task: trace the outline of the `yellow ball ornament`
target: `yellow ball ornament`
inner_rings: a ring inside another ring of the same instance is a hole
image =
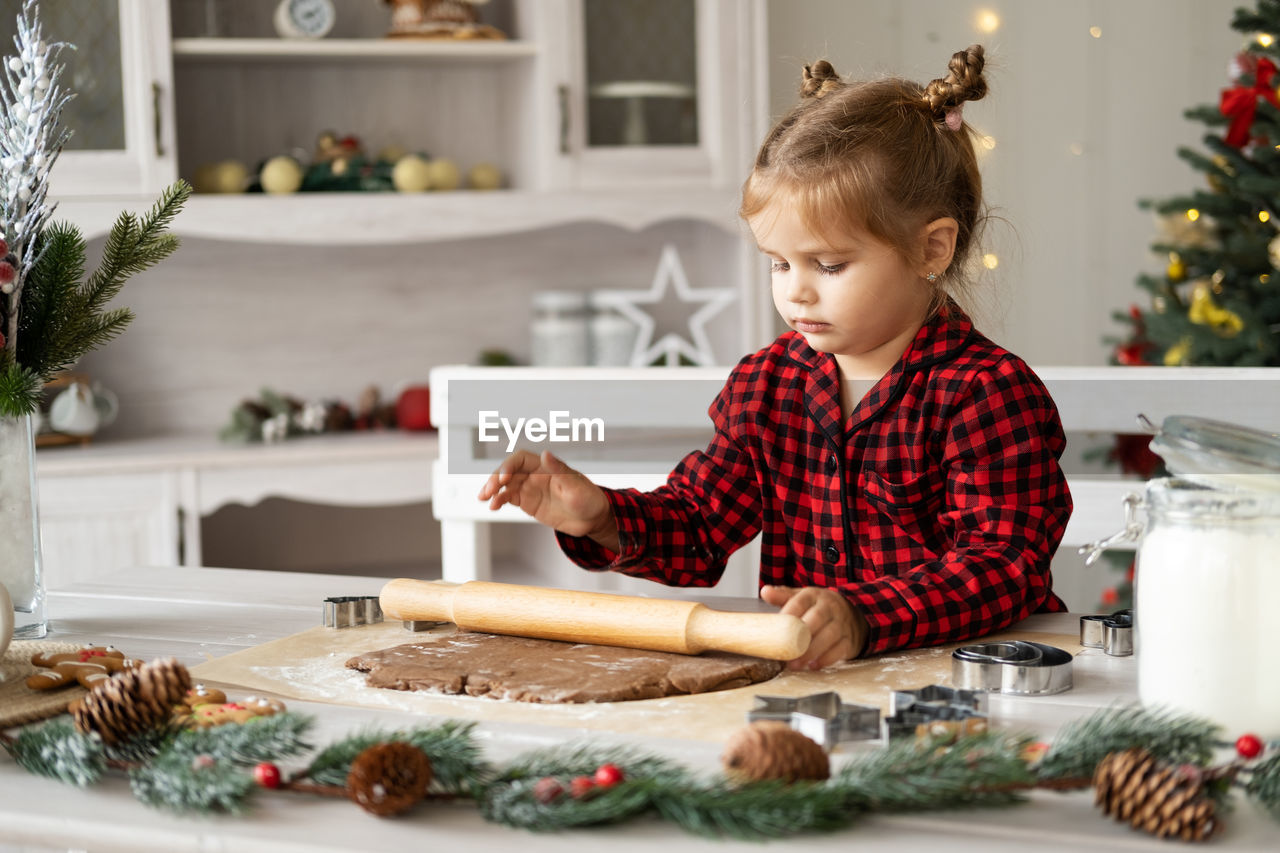
[[[1186,267],[1183,261],[1175,255],[1171,257],[1170,261],[1166,269],[1166,274],[1169,280],[1175,282],[1182,281],[1186,276]]]
[[[437,158],[429,161],[427,165],[431,188],[435,190],[449,191],[457,189],[461,182],[461,174],[459,168],[453,161],[443,158]]]
[[[411,154],[400,158],[392,169],[392,181],[396,190],[400,192],[421,192],[431,188],[431,180],[427,161],[418,155]]]
[[[235,160],[224,160],[214,166],[211,174],[212,192],[219,193],[239,193],[244,191],[249,179],[249,169],[242,163]]]
[[[492,190],[500,188],[502,184],[502,175],[497,166],[489,163],[477,163],[468,172],[468,185],[472,188],[478,190]]]
[[[304,173],[302,166],[293,157],[286,155],[279,155],[268,160],[262,168],[260,175],[260,181],[263,191],[269,194],[290,194],[298,191],[302,185]]]

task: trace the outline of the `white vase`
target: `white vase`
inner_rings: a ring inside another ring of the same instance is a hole
[[[33,639],[45,636],[47,630],[38,520],[34,437],[35,431],[31,416],[17,418],[0,416],[0,582],[7,590],[11,601],[15,639]]]

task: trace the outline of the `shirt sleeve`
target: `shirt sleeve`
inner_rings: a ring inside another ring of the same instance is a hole
[[[760,487],[750,455],[733,434],[734,388],[741,380],[738,367],[709,409],[716,433],[706,449],[689,453],[671,473],[665,485],[650,492],[604,489],[617,523],[621,550],[618,554],[585,537],[574,537],[556,533],[563,552],[580,567],[593,570],[610,570],[675,586],[713,586],[722,576],[728,556],[751,540],[762,529]]]
[[[1072,510],[1072,500],[1059,461],[1066,444],[1057,409],[1047,391],[1027,366],[1006,364],[972,389],[972,393],[949,421],[944,436],[945,497],[939,521],[951,534],[951,547],[939,557],[897,574],[841,585],[840,589],[866,618],[870,629],[864,654],[954,642],[997,631],[1041,609],[1063,609],[1051,590],[1050,560],[1060,542]]]

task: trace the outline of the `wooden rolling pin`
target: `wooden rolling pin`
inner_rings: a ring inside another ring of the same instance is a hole
[[[387,619],[451,621],[463,629],[510,635],[689,654],[718,650],[778,660],[792,660],[809,648],[810,629],[797,617],[778,613],[744,613],[713,610],[700,603],[477,581],[458,584],[395,578],[381,589],[380,606]]]

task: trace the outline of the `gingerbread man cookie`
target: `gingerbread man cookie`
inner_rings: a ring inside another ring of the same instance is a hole
[[[194,704],[189,713],[179,715],[179,723],[189,728],[209,728],[230,723],[242,724],[259,717],[271,716],[285,711],[285,705],[279,701],[255,696],[250,696],[239,702],[229,701],[221,703]]]
[[[176,713],[189,714],[194,707],[201,705],[221,705],[228,701],[225,693],[215,688],[208,688],[202,683],[197,683],[186,692],[183,702],[174,709]]]
[[[128,658],[112,646],[93,646],[89,645],[76,652],[53,654],[35,654],[31,660],[33,665],[51,668],[51,671],[37,673],[25,679],[27,687],[36,690],[46,690],[58,688],[77,682],[89,689],[111,677],[113,673],[141,665],[141,661]]]

